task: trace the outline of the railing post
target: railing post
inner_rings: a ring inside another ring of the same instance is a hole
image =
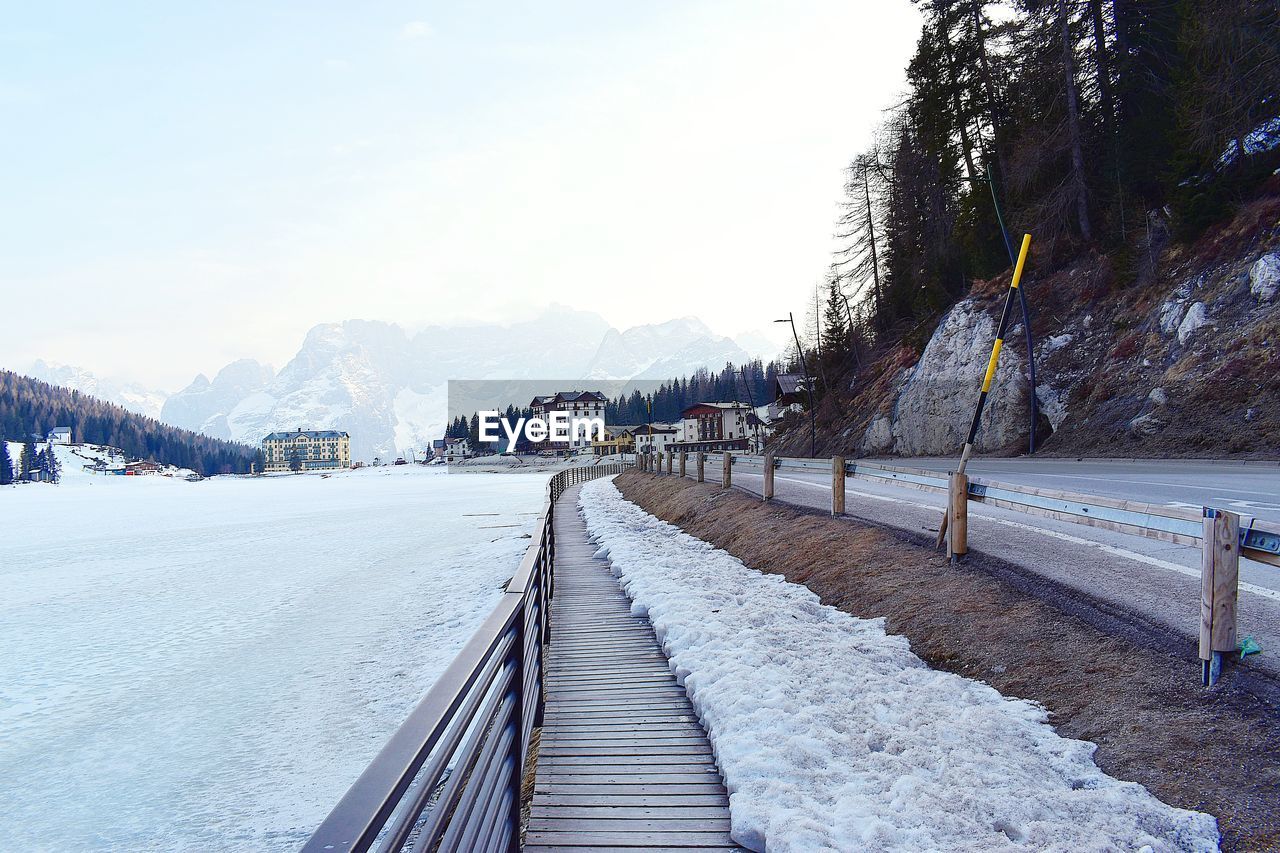
[[[510,823],[510,837],[507,849],[513,853],[518,853],[522,811],[521,794],[524,771],[524,761],[526,754],[523,741],[525,692],[524,641],[528,615],[528,596],[526,595],[520,609],[520,616],[515,621],[516,634],[510,653],[514,655],[515,671],[512,688],[516,699],[510,716],[514,731],[511,748],[512,752],[512,769],[507,785],[511,795],[511,804],[507,819]],[[495,729],[489,736],[501,737],[501,729]]]
[[[773,499],[774,493],[774,456],[773,452],[769,452],[764,455],[764,468],[762,478],[762,488],[761,492],[763,501],[768,501]]]
[[[839,516],[845,513],[845,487],[846,483],[845,468],[845,457],[836,455],[832,457],[832,516]]]
[[[732,484],[732,455],[725,449],[722,459],[722,488],[730,488]]]
[[[678,469],[679,475],[682,479],[686,476],[687,458],[687,452],[682,450],[679,455],[679,464]]]
[[[947,538],[949,559],[954,563],[967,553],[967,524],[968,478],[965,474],[952,472],[949,477],[948,508],[947,512],[948,522]]]
[[[706,456],[705,452],[699,451],[696,453],[697,471],[697,482],[701,483],[705,481],[705,460]]]
[[[1213,686],[1219,678],[1224,653],[1234,652],[1237,648],[1236,625],[1240,531],[1240,518],[1238,514],[1210,507],[1203,507],[1201,624],[1199,642],[1199,656],[1202,661],[1202,681],[1205,686]]]
[[[667,451],[665,454],[666,472],[669,476],[672,472],[673,456],[673,451]]]

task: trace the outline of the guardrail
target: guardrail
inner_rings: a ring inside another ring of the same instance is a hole
[[[304,853],[377,850],[382,851],[494,851],[519,849],[521,789],[532,730],[540,721],[543,708],[543,646],[551,641],[550,605],[554,592],[554,506],[566,488],[580,482],[621,472],[630,466],[616,462],[564,470],[552,476],[531,544],[498,604],[439,679],[305,844]]]
[[[967,491],[969,500],[1080,524],[1099,527],[1185,545],[1198,546],[1203,542],[1203,511],[1065,491],[1041,489],[970,476]],[[849,460],[845,465],[845,476],[945,494],[950,490],[948,474],[919,469]],[[1241,530],[1241,548],[1245,557],[1280,567],[1280,528],[1255,520]],[[774,469],[822,472],[832,472],[832,459],[774,457]],[[767,456],[731,454],[732,464],[763,469]],[[722,454],[708,452],[705,459],[713,465],[722,466]]]
[[[947,494],[947,547],[953,561],[967,553],[968,502],[975,501],[1032,514],[1201,548],[1202,558],[1201,621],[1199,655],[1204,664],[1203,682],[1210,686],[1217,680],[1224,653],[1236,651],[1236,607],[1238,592],[1238,562],[1241,557],[1280,567],[1280,527],[1251,519],[1243,525],[1239,514],[1208,506],[1197,510],[1062,491],[1035,488],[977,478],[870,462],[848,462],[842,457],[814,459],[737,454],[698,453],[695,459],[698,481],[703,481],[707,461],[722,468],[721,486],[730,487],[734,465],[760,469],[762,476],[761,496],[765,501],[773,498],[775,469],[831,472],[832,515],[844,514],[845,484],[850,477]],[[670,452],[664,469],[661,451],[653,461],[640,460],[640,470],[672,473]],[[686,460],[681,453],[679,472],[684,473]]]

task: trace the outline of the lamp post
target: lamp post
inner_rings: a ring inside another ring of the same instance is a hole
[[[794,323],[793,313],[789,312],[788,318],[773,321],[777,323],[789,323],[793,332],[793,337],[797,346],[797,351],[805,378],[805,385],[809,403],[809,411],[811,426],[811,458],[816,458],[816,422],[814,400],[812,392],[810,376],[807,369],[807,365]]]
[[[652,426],[652,392],[646,395],[646,402],[648,422],[648,452],[652,452],[654,442]]]

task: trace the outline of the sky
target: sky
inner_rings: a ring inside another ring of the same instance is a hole
[[[39,357],[172,390],[241,356],[284,365],[312,325],[354,318],[392,320],[411,330],[433,324],[527,320],[552,302],[598,312],[618,328],[694,314],[722,335],[762,329],[791,310],[800,316],[830,262],[844,168],[865,145],[903,87],[903,70],[918,33],[919,15],[907,0],[760,2],[749,0],[629,3],[223,2],[207,4],[50,2],[11,5],[0,25],[0,178],[0,286],[6,311],[0,366],[18,369]]]

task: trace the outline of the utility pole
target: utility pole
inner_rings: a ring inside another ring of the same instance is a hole
[[[797,348],[797,352],[805,378],[805,385],[809,403],[809,411],[811,426],[811,458],[816,458],[816,417],[810,376],[802,347],[795,327],[793,313],[789,312],[788,318],[773,321],[777,323],[786,322],[790,324]]]
[[[751,384],[746,371],[746,366],[744,365],[741,370],[745,388],[752,410],[752,414],[756,416],[757,423],[754,426],[756,437],[756,446],[759,451],[763,453],[763,446],[760,434],[760,420],[758,415],[755,411],[756,407],[754,401],[751,389]]]

